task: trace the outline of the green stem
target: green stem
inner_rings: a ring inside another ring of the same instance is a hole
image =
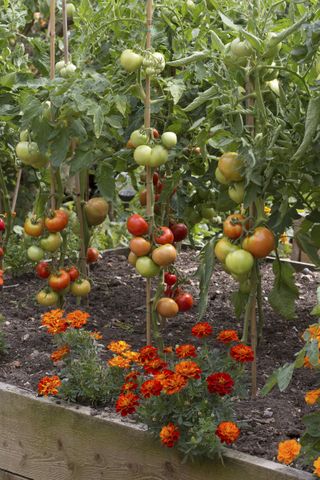
[[[263,303],[262,298],[262,279],[258,263],[257,261],[256,263],[257,286],[257,296],[258,318],[258,344],[259,344],[262,338],[263,333],[264,321]]]

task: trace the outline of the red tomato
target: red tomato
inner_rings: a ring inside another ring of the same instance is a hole
[[[90,247],[87,251],[87,263],[94,263],[98,261],[99,257],[99,252],[96,248]]]
[[[166,272],[164,276],[164,280],[167,285],[169,286],[173,286],[177,281],[177,277],[176,275],[169,272]]]
[[[174,296],[174,292],[172,288],[168,285],[164,291],[164,295],[167,297],[172,297]]]
[[[153,185],[156,186],[157,186],[158,182],[159,184],[160,176],[158,172],[154,172],[153,175]]]
[[[148,254],[151,250],[151,244],[149,241],[142,237],[135,237],[131,239],[129,246],[131,251],[138,257],[144,256]]]
[[[67,213],[63,210],[55,210],[52,214],[45,219],[45,226],[49,232],[54,233],[60,232],[61,231],[67,226],[69,219],[69,217]]]
[[[154,128],[153,131],[153,136],[156,140],[157,139],[161,136],[160,135],[157,129]]]
[[[149,230],[149,226],[148,224],[143,217],[137,214],[133,214],[128,218],[127,222],[127,226],[128,230],[132,235],[139,236],[147,234]]]
[[[60,269],[56,274],[52,274],[50,275],[48,283],[52,290],[57,292],[63,290],[69,286],[70,282],[70,277],[68,273],[64,270]]]
[[[188,233],[188,229],[186,225],[182,223],[177,223],[179,224],[173,224],[170,228],[174,236],[174,240],[175,242],[179,242],[183,240],[187,237]]]
[[[236,239],[240,237],[243,231],[243,222],[245,219],[244,215],[239,214],[232,214],[227,217],[223,224],[223,232],[225,236],[231,239]]]
[[[0,232],[1,232],[5,231],[5,227],[6,228],[4,220],[1,218],[0,219]]]
[[[168,244],[172,244],[174,241],[174,236],[172,232],[168,227],[163,226],[159,228],[161,229],[156,229],[156,234],[160,233],[159,230],[163,231],[162,232],[160,236],[160,234],[154,237],[156,243],[159,244],[163,245]]]
[[[165,185],[163,185],[165,184],[160,182],[156,185],[155,190],[155,191],[157,194],[161,194],[162,191]]]
[[[4,256],[4,250],[1,246],[0,249],[0,258]]]
[[[79,278],[80,274],[79,270],[74,266],[73,266],[66,271],[69,273],[70,279],[73,282]]]
[[[273,233],[269,229],[265,227],[258,227],[254,230],[253,234],[245,238],[242,245],[243,249],[249,252],[256,258],[262,258],[268,256],[275,247],[275,241]]]
[[[49,277],[51,273],[50,267],[48,263],[44,261],[43,262],[39,262],[36,267],[36,273],[39,278],[45,279]]]
[[[193,299],[192,295],[188,293],[182,292],[174,298],[179,307],[179,311],[183,312],[187,311],[192,308],[194,302]]]

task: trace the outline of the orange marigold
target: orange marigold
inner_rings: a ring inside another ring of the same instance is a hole
[[[173,353],[173,348],[172,346],[168,346],[163,348],[163,353],[168,354]]]
[[[315,469],[313,473],[317,476],[320,477],[320,457],[319,457],[314,461],[313,465]]]
[[[102,336],[101,332],[94,330],[96,331],[90,332],[90,336],[95,340],[99,340],[103,339],[103,334]]]
[[[311,364],[310,360],[308,356],[305,356],[304,361],[304,367],[307,368],[311,369],[320,367],[320,355],[318,361],[318,365],[315,366]]]
[[[218,334],[217,339],[220,342],[224,344],[228,344],[232,342],[239,342],[238,334],[237,333],[235,330],[223,330]]]
[[[137,352],[135,352],[130,350],[125,352],[124,353],[123,351],[122,356],[128,359],[132,362],[137,363],[139,363],[140,359],[140,354]]]
[[[278,447],[278,451],[277,460],[281,463],[283,463],[287,465],[291,464],[298,456],[300,452],[301,448],[301,445],[294,439],[290,440],[286,440],[282,442],[279,443]]]
[[[199,379],[201,375],[201,370],[199,366],[196,362],[190,360],[186,360],[176,364],[175,369],[176,372],[186,378],[195,379]]]
[[[207,322],[200,322],[198,323],[192,327],[192,335],[196,337],[201,338],[206,337],[211,335],[213,331],[212,326]]]
[[[167,365],[167,363],[159,357],[149,361],[150,362],[145,363],[143,367],[145,372],[145,373],[154,375],[158,373],[160,371],[164,369]]]
[[[64,317],[64,311],[60,309],[55,309],[57,310],[52,310],[42,315],[41,320],[42,327],[43,326],[47,328],[47,332],[54,335],[57,334],[64,332],[68,327],[68,323],[66,321]]]
[[[181,375],[177,373],[172,373],[174,374],[169,375],[161,382],[163,387],[163,391],[168,395],[172,395],[181,391],[187,384],[187,379]]]
[[[39,381],[38,388],[38,394],[42,396],[57,395],[58,393],[58,389],[62,383],[59,377],[57,376],[45,376]]]
[[[68,345],[66,345],[58,349],[53,352],[52,353],[50,357],[53,362],[57,362],[63,359],[70,351],[70,349]]]
[[[66,316],[66,320],[69,325],[73,328],[78,329],[82,328],[87,322],[87,320],[90,316],[89,314],[80,310],[76,310],[72,312],[71,312]]]
[[[172,448],[179,439],[180,435],[179,429],[172,423],[170,421],[170,423],[162,428],[160,432],[160,438],[162,443],[169,448]]]
[[[121,356],[116,356],[109,360],[108,361],[108,365],[111,367],[116,367],[120,368],[125,369],[130,367],[130,360],[126,359]]]
[[[140,374],[138,371],[131,371],[130,373],[126,375],[125,380],[127,382],[131,380],[136,380]]]
[[[159,396],[162,390],[162,385],[160,381],[153,379],[152,379],[145,381],[141,386],[141,394],[142,394],[144,398],[149,398],[152,396]]]
[[[306,330],[310,335],[311,340],[317,340],[319,343],[319,348],[320,346],[320,325],[318,324],[313,324]]]
[[[193,357],[197,357],[196,348],[194,345],[190,344],[186,344],[176,347],[176,353],[179,358],[186,358]]]
[[[320,387],[319,389],[308,391],[305,396],[305,402],[309,405],[315,405],[318,401],[320,398]]]
[[[234,422],[227,421],[225,422],[221,422],[218,426],[215,433],[219,438],[222,443],[227,443],[225,444],[230,445],[233,443],[237,440],[240,434],[240,430]]]
[[[237,361],[242,363],[247,362],[252,362],[254,359],[254,353],[251,347],[243,344],[239,344],[234,346],[230,349],[230,354],[233,359]]]
[[[154,379],[155,379],[161,382],[161,383],[165,380],[170,376],[174,374],[174,371],[167,369],[163,369],[162,371],[154,375]]]
[[[136,408],[139,404],[139,397],[133,393],[131,392],[127,392],[129,393],[121,394],[118,398],[116,404],[116,412],[121,414],[121,416],[126,416],[126,415],[134,413],[136,410]]]
[[[158,352],[157,348],[149,345],[148,345],[144,347],[142,347],[139,351],[140,355],[140,359],[141,363],[145,363],[158,357]]]
[[[107,345],[107,349],[117,354],[121,354],[124,352],[125,352],[131,348],[131,346],[126,342],[121,340],[119,341],[112,341]]]
[[[138,384],[133,381],[129,381],[122,386],[121,391],[122,393],[125,392],[131,391],[137,389],[138,385]]]

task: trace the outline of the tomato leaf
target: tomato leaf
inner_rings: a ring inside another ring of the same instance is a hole
[[[211,30],[210,34],[211,36],[212,46],[214,50],[217,50],[221,52],[222,54],[225,50],[225,46],[223,42],[222,42],[220,38],[214,30]]]
[[[261,388],[260,394],[262,397],[267,395],[277,384],[277,379],[278,371],[274,371],[268,379],[266,383],[262,389]]]
[[[50,155],[49,159],[53,167],[59,167],[64,161],[66,157],[69,147],[70,140],[69,139],[69,133],[66,128],[62,130],[57,130],[54,138],[51,144],[50,151]]]
[[[104,162],[105,163],[100,163],[98,169],[96,177],[98,188],[102,196],[107,200],[113,200],[115,193],[115,181],[113,169],[111,164]]]
[[[238,291],[233,292],[231,295],[231,301],[235,309],[235,314],[238,319],[242,316],[245,311],[248,300],[249,295],[245,293],[243,293],[238,290]]]
[[[317,128],[320,122],[320,96],[316,96],[318,97],[311,98],[309,102],[307,112],[305,126],[305,132],[303,140],[300,146],[293,156],[292,159],[293,161],[298,160],[304,155],[308,148],[311,144],[317,130]]]
[[[295,235],[295,237],[297,241],[301,248],[316,265],[320,265],[320,259],[318,253],[318,247],[313,243],[312,238],[309,233],[303,233],[300,229]]]
[[[223,23],[232,30],[237,31],[241,30],[240,29],[240,27],[238,25],[234,24],[234,22],[228,17],[221,12],[220,11],[218,12]]]
[[[211,87],[205,91],[200,93],[188,106],[183,109],[184,112],[190,112],[196,109],[209,100],[212,100],[216,94],[218,90],[216,86]]]
[[[194,52],[192,55],[171,61],[166,63],[167,66],[176,67],[182,67],[190,64],[193,63],[204,60],[206,58],[210,57],[211,53],[207,50],[206,51],[200,52]]]
[[[97,107],[94,113],[93,120],[94,127],[94,131],[96,138],[99,138],[101,134],[104,123],[104,116],[102,110],[100,106],[97,106]]]
[[[200,264],[196,274],[200,280],[199,284],[200,290],[200,296],[199,300],[198,309],[199,319],[203,318],[207,307],[208,301],[208,294],[210,283],[214,268],[215,264],[214,246],[217,238],[213,237],[202,250],[200,256]]]
[[[256,51],[261,52],[263,47],[263,44],[261,40],[256,36],[249,32],[245,30],[242,30],[241,32],[246,39]]]
[[[71,176],[78,172],[82,169],[84,168],[88,168],[91,166],[93,159],[93,155],[92,151],[90,151],[76,150],[75,155],[72,159],[71,162],[70,174]]]
[[[271,305],[274,309],[276,311],[286,319],[292,319],[296,318],[295,307],[295,302],[299,295],[299,291],[294,282],[295,269],[288,263],[282,263],[278,260],[276,260],[273,265],[273,270],[275,277],[274,285],[269,295],[269,300]]]
[[[181,78],[172,78],[167,81],[167,85],[166,89],[171,95],[173,99],[173,101],[175,105],[178,103],[186,89],[186,86],[184,82]]]

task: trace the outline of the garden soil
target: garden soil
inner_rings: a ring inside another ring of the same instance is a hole
[[[0,356],[0,380],[36,392],[38,381],[43,376],[57,373],[49,357],[53,349],[51,337],[40,327],[40,315],[43,310],[34,301],[35,294],[44,284],[31,273],[18,278],[9,279],[0,293],[0,313],[6,318],[3,327],[8,351]],[[99,262],[91,269],[94,286],[87,309],[91,316],[88,328],[101,331],[106,343],[112,340],[124,339],[137,349],[145,344],[145,282],[128,263],[125,256],[107,252]],[[272,460],[276,457],[278,441],[288,438],[298,438],[303,430],[302,415],[313,410],[304,403],[304,393],[314,387],[315,375],[311,370],[302,369],[295,372],[294,379],[285,393],[281,393],[276,389],[265,398],[242,400],[236,403],[237,421],[240,425],[242,434],[235,447],[241,451]],[[266,300],[273,282],[272,266],[266,263],[263,267],[263,287],[265,323],[264,334],[258,353],[258,383],[260,389],[273,371],[284,363],[293,361],[295,354],[304,345],[301,336],[305,328],[316,320],[309,314],[316,301],[316,289],[320,279],[320,273],[305,270],[295,276],[301,297],[297,303],[297,318],[293,322],[283,319],[271,309]],[[237,329],[240,333],[242,324],[236,319],[229,295],[236,289],[236,284],[227,273],[217,267],[211,280],[208,307],[204,320],[212,323],[216,333],[224,329]],[[165,345],[174,345],[192,341],[191,327],[197,320],[196,307],[188,312],[168,321],[163,333]],[[179,255],[178,267],[189,280],[186,289],[198,297],[197,279],[194,275],[198,264],[197,253],[184,251]],[[74,303],[67,307],[71,311],[76,308]],[[248,374],[248,384],[250,384],[250,368]]]

